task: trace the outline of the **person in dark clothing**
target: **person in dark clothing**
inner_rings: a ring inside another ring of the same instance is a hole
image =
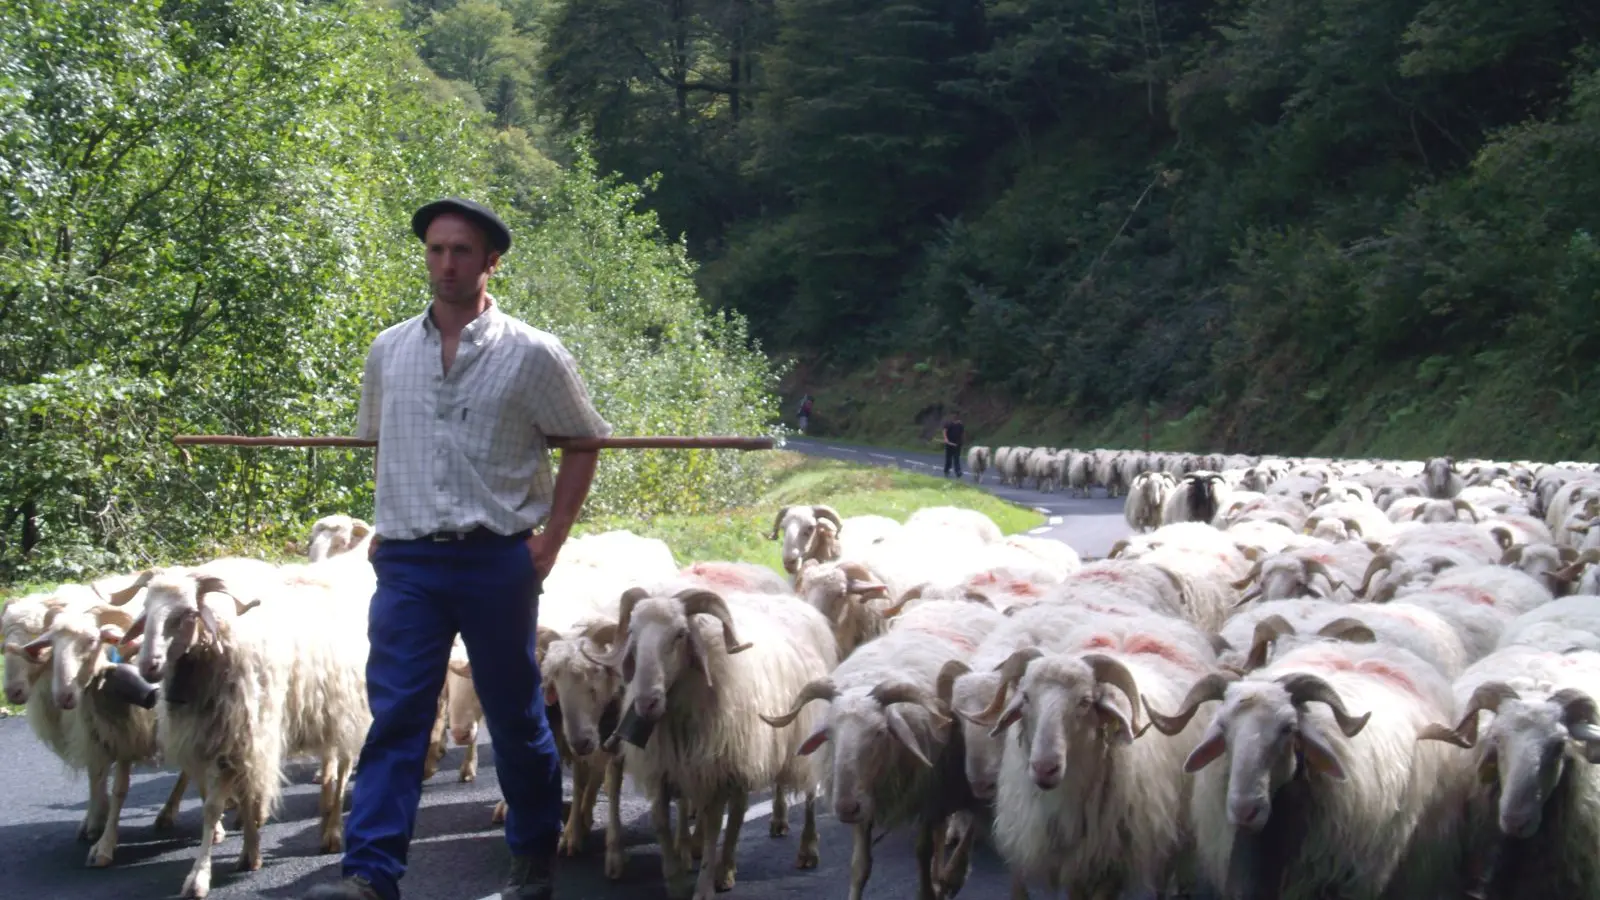
[[[962,477],[962,457],[961,453],[964,442],[964,426],[959,414],[955,414],[943,425],[944,461],[943,474],[948,477],[951,473],[953,466],[956,479]]]

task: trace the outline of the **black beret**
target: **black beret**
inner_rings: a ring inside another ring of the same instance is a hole
[[[460,214],[473,221],[486,231],[490,248],[501,253],[507,252],[511,244],[511,235],[509,229],[499,217],[485,205],[469,200],[457,198],[446,198],[429,203],[417,210],[412,219],[412,229],[419,239],[424,241],[427,228],[434,218],[443,213],[451,212]]]

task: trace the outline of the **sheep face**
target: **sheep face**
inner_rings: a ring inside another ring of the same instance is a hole
[[[591,641],[586,636],[573,640],[561,640],[551,644],[545,658],[545,701],[559,706],[566,740],[576,756],[585,757],[599,748],[604,735],[602,722],[609,714],[614,715],[621,693],[621,680],[616,673],[596,663],[579,650],[578,641]],[[595,652],[599,653],[599,642],[592,642]]]
[[[668,693],[695,670],[702,676],[707,688],[714,688],[710,648],[720,639],[727,655],[739,653],[751,646],[737,642],[731,614],[721,596],[709,590],[691,588],[669,597],[651,597],[643,589],[632,589],[623,595],[617,631],[619,645],[603,659],[595,660],[618,671],[634,699],[634,711],[643,722],[657,723],[667,711]]]
[[[1091,758],[1102,755],[1108,745],[1127,745],[1134,739],[1136,706],[1128,706],[1128,698],[1116,696],[1124,690],[1130,691],[1133,705],[1139,701],[1130,673],[1110,657],[1093,654],[1084,657],[1048,656],[1029,663],[1008,706],[994,727],[997,732],[1015,723],[1019,730],[1019,744],[1028,751],[1033,782],[1043,790],[1055,789],[1072,766],[1092,764]],[[1119,682],[1119,690],[1112,690],[1108,682]]]
[[[1004,746],[1004,736],[991,736],[992,726],[978,723],[971,720],[995,696],[1001,681],[999,674],[994,672],[978,672],[960,676],[953,682],[952,707],[961,711],[959,726],[962,730],[965,755],[964,768],[972,794],[979,800],[992,801],[996,793]]]
[[[353,550],[370,536],[371,527],[363,521],[344,515],[335,515],[322,518],[312,525],[308,550],[309,561],[318,562]]]
[[[1259,832],[1269,821],[1273,795],[1299,773],[1297,759],[1303,759],[1310,772],[1342,781],[1346,776],[1342,763],[1332,745],[1327,718],[1310,715],[1305,705],[1315,699],[1333,707],[1338,725],[1348,737],[1363,729],[1368,717],[1350,718],[1337,694],[1325,681],[1308,674],[1290,674],[1276,680],[1250,679],[1229,685],[1211,723],[1185,763],[1184,770],[1192,774],[1228,754],[1227,815],[1230,824],[1250,832]],[[1192,715],[1197,700],[1192,694],[1185,713]],[[1166,726],[1161,730],[1176,733]]]
[[[31,653],[24,648],[39,637],[32,633],[9,606],[0,621],[4,636],[4,691],[7,701],[20,706],[28,701],[33,685],[41,676],[50,652],[48,644]],[[15,601],[13,606],[21,606]]]
[[[799,747],[798,754],[807,756],[826,742],[832,743],[831,795],[836,817],[845,825],[871,821],[874,816],[874,796],[899,797],[909,788],[909,776],[919,766],[928,767],[943,745],[950,722],[938,708],[938,702],[918,686],[899,682],[885,682],[868,691],[851,692],[834,699],[823,724]]]
[[[145,638],[139,653],[139,668],[141,676],[147,681],[158,682],[165,676],[168,658],[180,658],[193,642],[197,629],[196,616],[200,605],[197,593],[197,580],[184,570],[156,570],[146,587],[146,597],[142,623]]]
[[[46,636],[40,642],[49,641],[52,663],[52,690],[57,706],[64,710],[74,710],[81,704],[83,693],[97,669],[106,644],[120,641],[132,617],[112,608],[110,612],[122,617],[114,623],[111,616],[105,616],[106,622],[103,626],[94,613],[67,614],[58,618]]]
[[[778,512],[771,539],[782,539],[782,560],[785,571],[792,575],[798,574],[803,561],[809,559],[828,561],[838,558],[840,550],[838,540],[841,523],[837,513],[825,506],[785,507]]]
[[[1484,775],[1493,777],[1500,785],[1498,817],[1500,830],[1508,837],[1522,839],[1533,837],[1540,827],[1543,808],[1570,764],[1582,758],[1582,745],[1574,745],[1561,708],[1549,702],[1509,701],[1501,705],[1485,738]]]
[[[1453,496],[1454,488],[1459,486],[1459,478],[1453,471],[1453,459],[1446,457],[1438,457],[1429,460],[1424,466],[1423,479],[1428,496],[1435,498],[1446,498]]]

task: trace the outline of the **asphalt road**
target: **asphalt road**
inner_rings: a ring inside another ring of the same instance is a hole
[[[155,833],[152,821],[176,777],[168,771],[137,771],[122,817],[121,842],[113,869],[85,869],[88,847],[74,838],[86,806],[86,787],[37,741],[23,718],[0,719],[0,892],[6,897],[57,900],[138,900],[175,897],[193,860],[199,838],[200,812],[197,797],[186,799],[174,833]],[[462,751],[455,748],[425,790],[403,889],[407,898],[474,900],[495,894],[509,857],[498,828],[489,826],[490,808],[499,797],[492,755],[484,745],[477,782],[463,785],[456,777]],[[311,885],[338,877],[338,857],[319,855],[316,816],[318,796],[310,763],[291,768],[282,808],[263,833],[264,869],[237,875],[231,871],[241,843],[235,829],[216,850],[212,898],[299,898]],[[847,889],[852,833],[828,814],[820,815],[822,864],[817,870],[799,871],[793,865],[800,827],[800,809],[791,810],[791,835],[772,839],[765,824],[772,807],[754,797],[740,841],[738,882],[729,900],[776,900],[815,895],[842,896]],[[644,798],[632,793],[622,800],[628,858],[623,880],[609,882],[602,873],[601,834],[597,828],[584,855],[563,862],[558,875],[558,899],[569,900],[631,900],[664,897],[658,855]],[[998,487],[990,477],[983,486],[1002,498],[1040,509],[1052,519],[1039,533],[1068,543],[1085,556],[1101,556],[1125,533],[1120,502]],[[916,890],[910,833],[892,833],[877,845],[867,900],[910,900]],[[869,450],[798,439],[789,449],[862,462],[938,472],[941,456]],[[1004,900],[1010,896],[1003,863],[981,846],[962,897],[971,900]],[[605,799],[597,810],[597,824],[604,822]]]
[[[1116,541],[1131,534],[1123,516],[1123,499],[1107,499],[1102,491],[1088,498],[1073,497],[1069,492],[1046,492],[1000,485],[991,469],[977,485],[995,496],[1020,505],[1033,508],[1048,517],[1047,523],[1030,533],[1066,542],[1084,557],[1104,557]],[[934,475],[943,474],[943,451],[922,453],[846,445],[805,438],[789,438],[783,448],[805,454],[865,464],[888,466]],[[969,472],[964,479],[972,485],[972,477]]]

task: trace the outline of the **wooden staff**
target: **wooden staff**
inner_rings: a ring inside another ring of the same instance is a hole
[[[615,449],[730,449],[743,451],[768,450],[775,448],[775,439],[760,437],[723,436],[662,436],[583,438],[551,436],[546,438],[546,445],[553,449],[580,451]],[[377,441],[343,436],[290,437],[230,435],[178,435],[173,438],[174,443],[181,446],[320,447],[372,448],[377,446]]]

